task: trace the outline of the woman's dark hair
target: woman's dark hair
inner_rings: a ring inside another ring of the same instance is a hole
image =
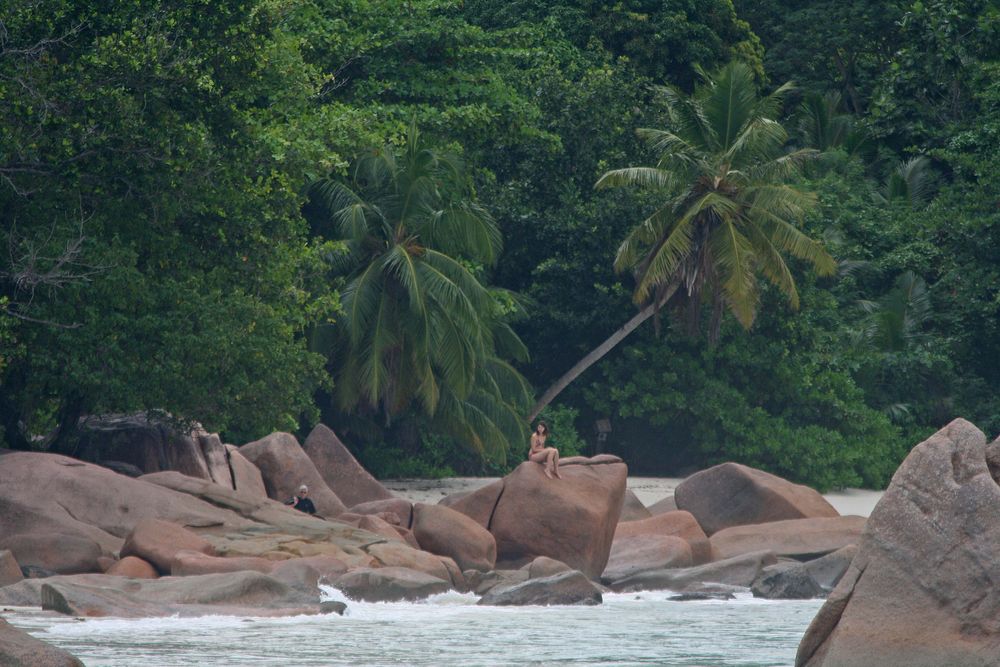
[[[548,435],[549,433],[547,425],[544,421],[539,421],[536,427],[536,432],[537,430],[537,426],[541,426],[545,435]]]

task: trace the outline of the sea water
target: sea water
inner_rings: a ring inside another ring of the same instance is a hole
[[[798,643],[823,600],[771,601],[752,598],[749,592],[738,594],[735,600],[671,601],[669,591],[605,595],[602,606],[504,607],[477,606],[473,594],[445,593],[417,603],[365,603],[349,601],[346,615],[302,616],[279,618],[243,618],[227,616],[142,619],[77,619],[24,608],[3,612],[9,622],[79,657],[89,667],[295,666],[348,665],[490,666],[509,665],[621,665],[781,667],[792,666]],[[324,589],[324,599],[344,599],[338,590]]]

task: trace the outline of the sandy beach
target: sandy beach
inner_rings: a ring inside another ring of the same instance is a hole
[[[383,484],[394,493],[413,502],[436,503],[444,496],[463,491],[473,491],[496,480],[498,478],[474,477],[456,477],[436,480],[418,479],[382,480]],[[844,489],[823,495],[842,515],[855,515],[868,517],[884,492],[859,489]],[[683,479],[678,478],[631,477],[628,480],[628,488],[647,506],[673,494],[676,487]]]

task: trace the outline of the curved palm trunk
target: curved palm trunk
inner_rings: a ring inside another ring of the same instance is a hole
[[[550,386],[533,407],[529,415],[528,422],[533,421],[544,408],[575,379],[591,366],[602,358],[641,324],[648,319],[665,303],[669,300],[679,286],[675,283],[666,289],[659,299],[644,308],[597,347],[589,353]]]

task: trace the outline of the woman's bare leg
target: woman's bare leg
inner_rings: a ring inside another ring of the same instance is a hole
[[[561,475],[559,472],[559,454],[557,448],[552,448],[552,457],[551,461],[552,469],[553,473],[556,477],[561,479]]]

